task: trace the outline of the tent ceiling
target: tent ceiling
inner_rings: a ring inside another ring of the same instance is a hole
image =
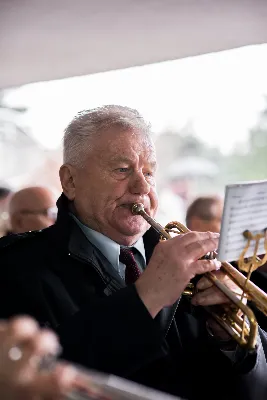
[[[41,80],[47,80],[92,73],[174,59],[247,45],[267,42],[267,0],[261,0],[94,0],[0,0],[0,52],[1,56],[0,67],[0,88],[8,87]]]

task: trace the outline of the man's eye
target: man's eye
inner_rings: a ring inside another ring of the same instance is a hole
[[[151,172],[147,172],[143,174],[147,177],[152,177],[155,175]]]
[[[124,168],[118,168],[117,171],[121,173],[124,173],[128,171],[128,168],[126,167]]]

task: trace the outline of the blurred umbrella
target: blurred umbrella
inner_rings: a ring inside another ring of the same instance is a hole
[[[171,179],[176,178],[184,178],[191,177],[189,178],[206,177],[211,178],[216,177],[219,173],[219,167],[213,162],[201,157],[190,156],[190,157],[183,158],[178,161],[173,162],[169,168],[167,172],[167,177]]]

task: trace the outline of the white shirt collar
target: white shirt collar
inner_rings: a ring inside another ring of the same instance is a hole
[[[71,214],[73,218],[77,223],[80,227],[89,241],[96,247],[100,250],[100,251],[112,265],[118,272],[119,266],[120,245],[111,239],[104,235],[90,228],[82,223],[75,215]],[[143,240],[142,236],[135,244],[130,247],[134,248],[139,251],[144,260],[144,265],[146,262],[146,258],[144,245]]]

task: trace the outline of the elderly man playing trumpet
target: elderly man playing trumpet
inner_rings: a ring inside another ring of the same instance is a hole
[[[35,317],[42,325],[52,327],[59,335],[65,359],[93,368],[116,374],[152,387],[190,399],[247,399],[264,398],[267,393],[267,367],[265,354],[267,343],[265,334],[260,330],[255,351],[249,352],[242,350],[218,327],[210,324],[201,306],[207,306],[227,303],[227,299],[203,277],[198,284],[199,291],[191,300],[181,296],[190,279],[209,271],[214,271],[231,289],[236,290],[236,286],[219,271],[220,265],[217,261],[200,259],[207,253],[214,251],[218,246],[218,234],[209,232],[201,233],[193,232],[159,243],[159,236],[140,215],[132,215],[132,203],[143,203],[147,213],[153,217],[158,207],[155,179],[157,165],[155,149],[151,139],[149,126],[137,111],[122,106],[106,106],[79,113],[66,128],[64,139],[64,163],[59,172],[63,191],[58,201],[58,219],[54,226],[39,232],[34,232],[0,241],[0,261],[2,268],[0,284],[0,317],[7,317],[14,314],[26,313]]]

